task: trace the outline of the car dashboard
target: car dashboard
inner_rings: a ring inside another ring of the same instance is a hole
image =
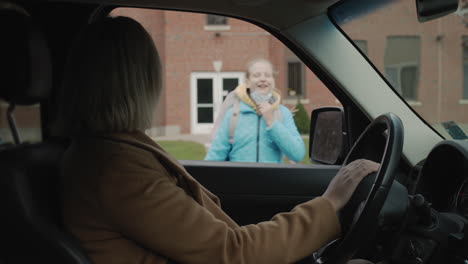
[[[436,145],[431,151],[425,160],[419,173],[415,190],[408,197],[407,203],[403,203],[406,208],[404,216],[400,218],[398,228],[393,221],[393,228],[387,229],[392,231],[384,235],[389,250],[388,254],[393,263],[468,263],[468,141],[454,140],[445,140]],[[400,184],[395,182],[393,187]]]
[[[468,141],[456,140],[448,140],[442,142],[435,146],[428,156],[421,171],[417,191],[423,195],[432,203],[432,207],[438,211],[456,213],[468,218]]]

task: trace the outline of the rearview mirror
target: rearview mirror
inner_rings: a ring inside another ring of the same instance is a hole
[[[332,107],[322,107],[312,111],[309,142],[309,156],[312,162],[331,165],[336,164],[341,164],[347,151],[347,147],[346,134],[344,128],[344,114],[342,108]]]
[[[416,0],[417,11],[418,15],[418,20],[421,22],[429,21],[446,15],[455,12],[458,8],[458,0]]]

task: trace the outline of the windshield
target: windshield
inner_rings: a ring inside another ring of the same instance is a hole
[[[445,138],[467,139],[468,129],[468,4],[463,0],[457,12],[438,19],[422,23],[417,21],[416,1],[402,0],[367,0],[365,1],[347,1],[331,9],[331,17],[382,74],[393,88],[414,110]]]

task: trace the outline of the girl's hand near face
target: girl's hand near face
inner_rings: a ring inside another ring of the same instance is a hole
[[[271,126],[273,123],[275,118],[274,117],[274,113],[273,108],[271,104],[267,102],[266,102],[258,104],[258,107],[260,113],[261,113],[268,127],[272,127]]]

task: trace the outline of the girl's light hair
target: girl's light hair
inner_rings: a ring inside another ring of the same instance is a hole
[[[247,71],[246,72],[246,77],[249,78],[250,70],[252,66],[258,63],[265,63],[270,65],[272,70],[272,72],[274,75],[276,74],[274,66],[269,60],[262,58],[256,58],[249,61],[246,66]]]
[[[62,135],[73,136],[92,134],[104,134],[148,129],[151,125],[154,109],[161,90],[161,67],[158,53],[150,36],[142,26],[136,21],[126,17],[108,17],[85,27],[73,45],[66,65],[60,101],[58,121],[56,125],[57,132]]]

